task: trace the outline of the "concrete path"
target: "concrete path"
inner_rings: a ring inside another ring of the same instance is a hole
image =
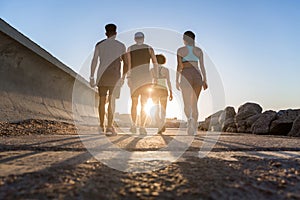
[[[249,199],[253,198],[266,199],[295,199],[300,198],[300,139],[283,137],[248,135],[250,134],[211,133],[201,132],[195,137],[185,135],[180,133],[175,129],[170,129],[163,135],[151,135],[143,137],[138,135],[124,134],[108,137],[91,132],[79,136],[75,135],[35,135],[12,137],[1,137],[0,142],[0,199],[43,198],[55,198],[62,199],[66,198],[85,199],[95,198],[124,199],[180,199],[184,197],[188,199],[210,198],[217,199]]]

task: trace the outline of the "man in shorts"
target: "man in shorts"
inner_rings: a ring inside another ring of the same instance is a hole
[[[144,34],[141,32],[136,32],[134,38],[136,43],[128,48],[127,52],[129,73],[128,74],[128,85],[130,89],[131,93],[132,106],[131,107],[131,113],[132,125],[129,132],[136,133],[137,129],[137,110],[138,100],[140,96],[141,111],[140,114],[140,127],[139,131],[142,136],[147,134],[145,127],[146,115],[144,108],[146,102],[149,97],[149,89],[151,85],[150,62],[151,59],[155,69],[157,73],[157,61],[152,47],[144,43]]]
[[[108,24],[105,26],[106,34],[107,38],[97,43],[94,51],[94,55],[92,60],[91,67],[90,83],[91,87],[98,86],[99,104],[100,132],[104,134],[104,129],[105,105],[108,100],[107,126],[106,131],[106,135],[115,135],[117,134],[113,126],[113,120],[115,104],[115,99],[119,98],[120,88],[123,83],[124,78],[128,68],[126,54],[126,48],[124,44],[115,39],[117,34],[116,29],[117,29],[116,25],[112,24]],[[94,74],[98,64],[99,61],[99,65],[97,73],[97,79],[95,84],[94,78]],[[121,78],[121,63],[123,60],[123,74]]]

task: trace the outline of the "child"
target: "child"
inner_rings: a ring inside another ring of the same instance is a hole
[[[158,127],[158,134],[162,134],[162,132],[165,132],[165,122],[166,112],[168,93],[168,89],[169,91],[169,99],[171,102],[173,98],[172,93],[172,89],[170,79],[169,71],[166,67],[162,66],[162,65],[166,63],[166,59],[164,55],[160,54],[155,56],[157,57],[156,58],[158,63],[158,71],[156,76],[156,74],[153,67],[151,70],[152,79],[154,83],[152,99],[154,104],[157,105],[156,116],[156,120]]]

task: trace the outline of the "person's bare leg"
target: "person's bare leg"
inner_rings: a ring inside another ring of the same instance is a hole
[[[155,109],[155,122],[156,124],[154,125],[158,126],[159,129],[160,118],[159,111],[159,98],[157,97],[153,97],[152,99]]]
[[[192,118],[196,121],[198,121],[198,107],[197,105],[201,90],[201,86],[196,86],[198,87],[194,87],[194,94],[192,96]]]
[[[141,110],[140,114],[141,118],[140,123],[140,127],[145,128],[146,117],[146,113],[144,109],[145,107],[145,105],[147,101],[148,97],[144,95],[141,95],[141,99],[140,97],[141,103]]]
[[[138,101],[138,97],[132,97],[131,100],[132,98],[131,113],[132,125],[135,126],[136,126],[137,110]]]
[[[194,92],[190,87],[186,87],[181,89],[182,93],[183,100],[184,104],[184,111],[187,118],[187,120],[191,118],[192,108],[192,100],[193,96],[192,98]]]
[[[190,123],[191,123],[190,126],[192,129],[189,131],[191,131],[190,134],[192,133],[194,136],[197,132],[198,126],[197,120],[198,122],[198,107],[197,105],[199,96],[201,91],[201,87],[194,87],[194,90],[192,96],[192,104],[191,102],[192,108],[192,114],[191,118],[192,116]]]
[[[105,110],[106,96],[102,96],[102,98],[101,96],[99,100],[98,113],[99,111],[100,126],[102,128],[104,128],[104,124]]]
[[[111,97],[113,96],[109,95],[108,100],[108,127],[112,127],[113,125],[114,114],[115,108],[115,98],[113,98]]]
[[[166,119],[166,115],[167,101],[167,97],[161,97],[160,100],[160,106],[161,104],[160,109],[161,123],[161,127],[164,132],[165,121]]]

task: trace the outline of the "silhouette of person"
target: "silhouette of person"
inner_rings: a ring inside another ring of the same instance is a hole
[[[113,126],[113,118],[115,110],[115,99],[119,98],[120,92],[120,88],[123,83],[125,75],[128,69],[126,54],[126,48],[124,44],[116,40],[117,31],[117,26],[114,24],[108,24],[105,26],[106,34],[107,38],[101,41],[96,44],[92,61],[91,66],[90,83],[91,87],[98,86],[99,102],[99,107],[100,129],[100,133],[104,133],[104,118],[106,113],[105,108],[106,101],[108,101],[107,116],[107,120],[106,135],[117,135],[116,131]],[[98,63],[99,63],[97,74],[97,79],[95,84],[94,75],[95,71],[97,67]],[[121,78],[121,63],[123,60],[123,74]]]
[[[131,116],[132,124],[129,132],[136,133],[137,131],[137,110],[138,100],[140,96],[141,109],[140,114],[140,126],[139,131],[142,136],[148,133],[145,128],[146,114],[144,108],[146,102],[149,97],[149,86],[151,85],[150,62],[151,59],[154,66],[157,72],[157,61],[152,47],[144,43],[144,34],[141,32],[137,32],[134,36],[135,44],[129,47],[127,51],[128,62],[128,66],[129,70],[127,78],[128,78],[128,85],[130,89],[132,102],[131,109]]]
[[[205,91],[208,88],[203,56],[203,52],[200,48],[195,46],[195,34],[191,31],[186,31],[183,36],[184,46],[179,48],[177,51],[177,64],[176,85],[176,89],[181,90],[184,104],[184,111],[188,121],[188,127],[187,132],[190,136],[196,134],[197,129],[198,111],[197,104],[202,87]],[[198,62],[201,65],[199,70]]]
[[[168,89],[169,91],[169,99],[171,102],[173,98],[172,91],[172,86],[171,86],[169,70],[165,67],[162,65],[166,63],[166,59],[164,55],[160,54],[159,55],[155,55],[158,63],[158,69],[157,78],[156,76],[154,68],[150,70],[154,84],[153,88],[152,97],[153,102],[156,107],[155,119],[158,126],[158,134],[162,134],[165,130],[165,123],[166,113],[168,94]]]

